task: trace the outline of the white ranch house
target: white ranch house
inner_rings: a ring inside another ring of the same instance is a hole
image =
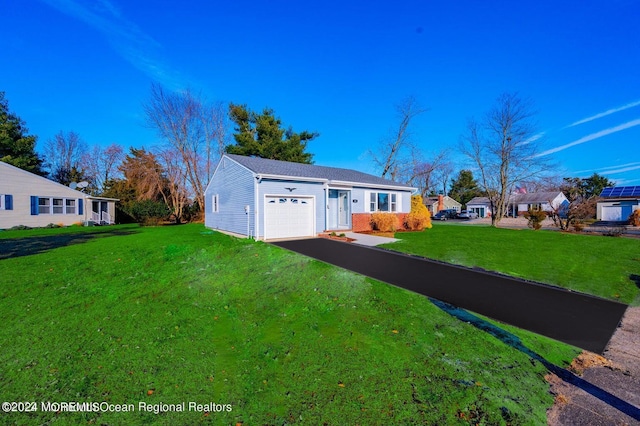
[[[102,197],[95,197],[60,184],[0,161],[0,229],[7,229],[21,225],[32,227],[44,227],[51,223],[66,226],[82,223],[113,224],[115,220],[115,203],[119,200]]]

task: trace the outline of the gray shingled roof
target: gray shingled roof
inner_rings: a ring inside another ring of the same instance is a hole
[[[373,185],[397,186],[411,188],[411,186],[357,171],[348,169],[321,166],[268,159],[230,154],[225,154],[226,156],[242,165],[257,174],[274,175],[281,176],[307,178],[323,179]]]
[[[473,197],[469,202],[468,200],[467,205],[472,204],[470,205],[481,204],[486,204],[486,205],[490,204],[489,198],[487,197]]]
[[[557,192],[540,192],[521,194],[517,194],[516,199],[516,203],[527,204],[544,203],[548,203],[553,200],[558,196],[560,192],[556,191]]]
[[[538,193],[517,194],[513,194],[509,195],[508,202],[516,204],[525,204],[548,203],[556,198],[561,192],[536,192]],[[466,204],[489,204],[489,199],[486,197],[475,197]]]

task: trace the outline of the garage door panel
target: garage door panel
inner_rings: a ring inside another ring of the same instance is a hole
[[[602,221],[622,221],[622,206],[604,206],[602,209]]]
[[[314,225],[314,199],[311,197],[291,197],[265,196],[265,238],[270,239],[311,236],[315,236]]]

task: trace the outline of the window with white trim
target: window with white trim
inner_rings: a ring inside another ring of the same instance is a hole
[[[68,214],[78,214],[77,209],[77,205],[78,201],[75,199],[60,198],[46,197],[38,197],[38,214],[46,214],[63,215]]]
[[[51,208],[50,210],[51,204],[51,199],[49,198],[42,198],[42,197],[38,199],[38,214],[51,214]]]
[[[398,194],[391,192],[370,192],[369,209],[370,212],[398,212]]]
[[[65,202],[65,213],[68,214],[75,214],[76,212],[76,200],[74,199],[66,199]]]
[[[53,214],[63,214],[64,212],[64,200],[59,198],[54,198],[53,201]]]

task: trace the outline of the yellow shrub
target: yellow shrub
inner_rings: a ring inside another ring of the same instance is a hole
[[[429,229],[432,227],[431,220],[431,216],[429,211],[423,203],[422,197],[419,195],[415,195],[411,197],[411,212],[406,216],[404,225],[408,230],[421,231],[426,228]]]
[[[640,209],[637,209],[630,215],[629,220],[630,224],[634,226],[640,226]]]
[[[371,214],[371,222],[374,229],[383,232],[391,232],[395,231],[398,227],[399,221],[397,215],[393,213],[387,213],[377,212]]]

